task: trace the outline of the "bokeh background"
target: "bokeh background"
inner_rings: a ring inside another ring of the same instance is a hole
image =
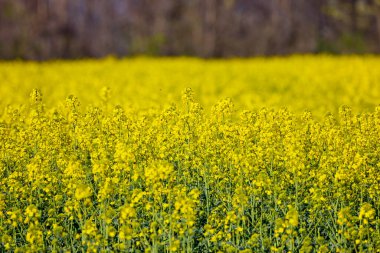
[[[266,55],[283,55],[297,53],[380,53],[380,0],[374,0],[158,0],[0,0],[0,59],[24,59],[39,60],[61,58],[103,57],[109,55],[121,56],[144,55],[164,56],[181,55],[208,57],[232,57]]]

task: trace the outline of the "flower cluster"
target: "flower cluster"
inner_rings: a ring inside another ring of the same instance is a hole
[[[49,89],[33,90],[28,101],[21,106],[14,103],[0,109],[0,251],[21,252],[74,252],[78,251],[99,252],[302,252],[376,252],[380,246],[380,107],[340,107],[337,114],[300,113],[297,109],[245,108],[236,105],[234,98],[221,100],[213,106],[198,99],[192,89],[184,89],[181,102],[173,98],[173,103],[165,107],[165,103],[134,108],[125,103],[113,106],[113,85],[101,90],[101,103],[82,103],[80,94],[52,103],[49,98]],[[280,64],[281,60],[273,60],[272,65]],[[263,67],[263,73],[269,70]],[[355,109],[362,113],[355,114]]]

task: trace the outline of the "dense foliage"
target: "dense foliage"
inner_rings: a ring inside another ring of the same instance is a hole
[[[0,86],[2,103],[0,110],[0,250],[20,252],[62,251],[191,252],[374,252],[380,248],[380,107],[370,103],[379,98],[379,60],[375,58],[309,58],[297,57],[288,59],[216,61],[207,62],[190,59],[144,59],[117,61],[58,62],[39,65],[32,63],[2,63],[0,70],[5,85]],[[351,97],[359,99],[348,101],[358,113],[354,113],[349,106],[338,104]],[[333,114],[314,109],[319,105],[337,112]],[[252,106],[247,98],[267,98]],[[322,75],[329,67],[334,66],[333,75]],[[64,94],[77,88],[77,96]],[[355,73],[345,67],[349,62]],[[169,89],[173,95],[163,96]],[[282,104],[290,108],[277,108]]]
[[[19,58],[40,60],[45,59],[89,57],[103,57],[110,54],[120,56],[144,54],[153,55],[187,55],[207,57],[228,57],[262,55],[281,55],[295,53],[319,53],[323,52],[338,53],[380,53],[380,0],[206,0],[120,0],[104,1],[82,0],[73,1],[67,0],[0,0],[0,58],[15,59]]]

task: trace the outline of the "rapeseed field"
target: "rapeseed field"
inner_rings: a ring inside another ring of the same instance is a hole
[[[0,62],[0,251],[7,252],[343,252],[380,252],[380,58],[372,56],[294,56],[283,58],[204,60],[189,58],[148,58],[37,62]]]

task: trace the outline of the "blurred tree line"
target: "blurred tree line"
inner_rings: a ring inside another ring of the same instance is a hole
[[[140,54],[163,55],[194,55],[206,57],[222,57],[324,52],[337,53],[380,53],[380,0],[0,0],[0,58],[48,59],[53,58],[99,57],[111,54],[119,56]]]

